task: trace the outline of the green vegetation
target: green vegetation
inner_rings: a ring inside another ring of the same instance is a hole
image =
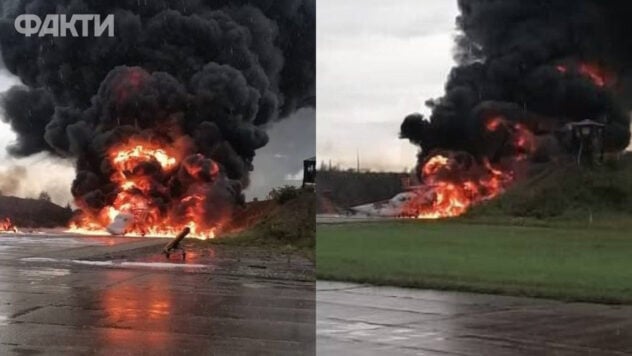
[[[268,193],[268,198],[275,201],[280,204],[284,204],[287,202],[297,198],[301,194],[301,190],[292,185],[286,185],[281,187],[272,189],[272,191]]]
[[[315,194],[312,188],[296,188],[287,186],[275,190],[270,195],[275,199],[266,201],[250,203],[246,209],[235,217],[233,231],[216,239],[208,241],[212,244],[223,244],[253,246],[266,246],[291,251],[300,251],[312,259],[314,255],[315,235]]]
[[[398,222],[325,225],[319,225],[317,233],[317,276],[321,279],[350,281],[366,283],[440,289],[451,289],[514,295],[548,297],[566,300],[617,303],[632,303],[632,230],[617,228],[561,228],[472,224],[453,222],[402,221]]]
[[[616,157],[612,156],[602,165],[580,168],[571,160],[540,164],[531,164],[527,172],[518,172],[519,181],[499,197],[472,208],[465,216],[449,221],[410,221],[318,226],[317,261],[319,278],[423,288],[449,289],[612,303],[632,303],[632,153],[627,153]]]
[[[474,208],[467,216],[471,220],[488,222],[508,220],[512,223],[531,224],[563,223],[575,226],[591,223],[606,226],[615,221],[624,222],[632,217],[632,157],[628,154],[617,160],[611,160],[602,166],[591,168],[579,168],[575,163],[557,164],[549,164],[534,168],[534,172],[529,172],[530,179],[523,180],[498,198]]]

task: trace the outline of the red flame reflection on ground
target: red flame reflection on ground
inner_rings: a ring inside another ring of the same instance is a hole
[[[143,165],[159,165],[162,174],[170,174],[181,165],[194,179],[203,169],[196,165],[204,157],[193,157],[197,159],[182,162],[183,154],[171,146],[167,147],[140,140],[130,140],[130,142],[112,147],[108,152],[108,158],[113,170],[109,180],[117,186],[117,194],[112,204],[103,208],[94,216],[84,214],[70,225],[70,232],[89,233],[102,232],[120,216],[125,216],[132,221],[123,233],[133,236],[138,235],[143,236],[172,237],[177,234],[186,226],[192,230],[188,236],[202,239],[213,238],[215,234],[215,227],[206,227],[204,223],[204,211],[205,195],[201,192],[188,194],[175,203],[170,211],[165,211],[156,205],[152,196],[156,192],[168,194],[168,188],[154,178],[151,172],[144,169]],[[213,161],[209,178],[215,178],[219,173],[219,167]],[[79,208],[86,205],[82,202],[78,201]],[[177,205],[178,212],[173,211]]]

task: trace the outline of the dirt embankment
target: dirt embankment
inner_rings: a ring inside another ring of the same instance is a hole
[[[315,239],[315,192],[311,189],[297,189],[289,195],[291,196],[263,201],[248,203],[245,209],[236,212],[231,223],[233,232],[249,239],[254,239],[261,242],[287,244],[302,247],[313,247]]]
[[[486,217],[529,218],[543,220],[590,220],[599,218],[632,217],[632,158],[632,154],[626,154],[617,159],[611,159],[603,164],[590,167],[578,167],[576,163],[571,161],[563,163],[544,165],[535,170],[529,176],[509,188],[506,192],[495,199],[472,209],[467,216],[479,218]]]

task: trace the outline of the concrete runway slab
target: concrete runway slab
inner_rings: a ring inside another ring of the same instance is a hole
[[[162,239],[20,235],[0,235],[0,355],[82,355],[89,354],[118,355],[233,355],[308,355],[314,352],[315,317],[314,282],[302,278],[306,275],[286,270],[309,269],[310,262],[296,257],[279,256],[267,251],[252,249],[243,254],[224,246],[218,249],[202,248],[191,252],[191,260],[164,259],[158,252],[166,242]],[[113,258],[115,263],[105,264]]]
[[[406,289],[319,281],[317,285],[317,354],[324,355],[507,355],[632,355],[632,306],[614,306],[580,303],[566,303],[548,300],[465,293]]]

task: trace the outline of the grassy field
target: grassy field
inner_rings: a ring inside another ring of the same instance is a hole
[[[319,225],[317,229],[317,274],[319,279],[338,280],[411,287],[473,291],[513,295],[547,297],[566,300],[614,303],[632,303],[632,229],[536,227],[469,224],[450,222],[401,221],[399,222]]]
[[[284,187],[278,191],[284,196],[279,196],[272,200],[249,203],[244,211],[234,216],[232,223],[235,224],[236,229],[223,234],[218,238],[203,242],[209,244],[245,246],[255,246],[272,248],[280,252],[299,252],[314,262],[315,228],[315,194],[313,190]]]

